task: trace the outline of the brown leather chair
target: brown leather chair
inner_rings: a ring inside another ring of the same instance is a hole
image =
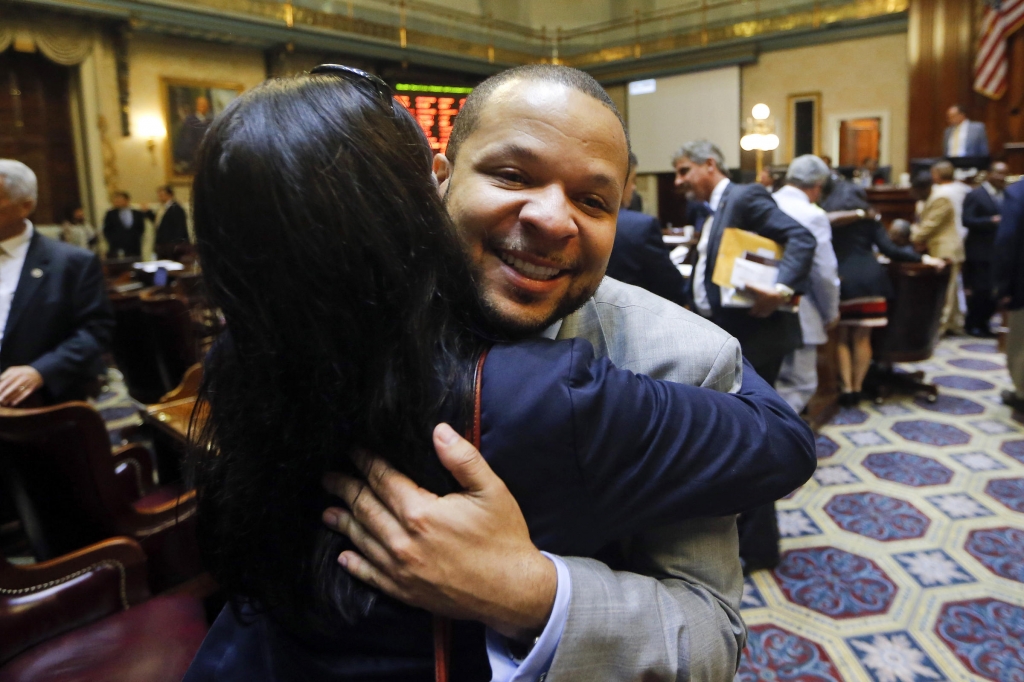
[[[129,536],[140,542],[149,557],[151,588],[157,592],[199,574],[201,568],[195,535],[194,494],[172,486],[153,487],[152,459],[148,450],[134,443],[112,451],[103,417],[87,403],[71,402],[49,407],[23,410],[0,407],[0,479],[6,483],[36,559],[46,560],[113,536]]]
[[[116,324],[111,349],[118,368],[122,373],[130,395],[139,402],[150,404],[157,402],[161,396],[174,389],[181,381],[186,370],[200,360],[201,344],[196,331],[188,298],[169,289],[150,288],[121,294],[111,293],[110,297],[115,313]]]
[[[146,556],[139,544],[129,538],[112,538],[60,557],[32,566],[16,566],[0,560],[0,682],[179,682],[208,631],[202,602],[194,596],[170,595],[150,599],[146,583]]]
[[[148,318],[143,309],[140,290],[122,293],[110,292],[109,296],[115,313],[115,327],[111,345],[111,351],[118,369],[122,374],[129,393],[136,400],[143,403],[153,403],[170,388],[166,387],[157,365]]]
[[[938,332],[950,274],[948,267],[940,271],[922,264],[893,262],[887,267],[894,294],[888,301],[888,326],[874,329],[872,337],[873,364],[864,385],[865,392],[879,403],[891,395],[898,393],[916,395],[934,403],[938,395],[938,386],[924,383],[924,373],[919,371],[911,373],[895,371],[893,363],[924,361],[931,357],[938,340]]]
[[[199,344],[195,332],[188,299],[182,295],[154,289],[143,292],[140,296],[141,310],[145,317],[150,341],[153,351],[153,359],[160,377],[163,389],[161,395],[174,389],[181,381],[187,369],[199,361]]]

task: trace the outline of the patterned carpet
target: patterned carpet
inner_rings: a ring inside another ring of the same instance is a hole
[[[929,361],[904,367],[923,370],[942,391],[936,404],[905,397],[842,411],[818,437],[819,467],[813,480],[777,505],[784,557],[777,570],[756,572],[747,581],[743,604],[750,635],[737,681],[821,681],[928,682],[942,680],[989,680],[1024,682],[1024,428],[999,401],[1000,389],[1011,387],[1004,360],[994,343],[961,338],[944,340]]]

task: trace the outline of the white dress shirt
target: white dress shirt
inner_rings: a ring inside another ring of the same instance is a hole
[[[3,336],[10,310],[16,291],[34,229],[32,223],[26,219],[24,232],[0,242],[0,344],[2,344]]]
[[[969,125],[970,121],[965,119],[951,131],[946,152],[948,157],[961,157],[966,156],[966,150]]]
[[[810,231],[817,241],[810,277],[809,299],[812,305],[800,304],[799,309],[803,341],[807,345],[819,345],[827,342],[826,324],[836,318],[839,313],[840,282],[838,277],[837,260],[832,243],[832,230],[825,210],[811,203],[805,191],[787,184],[772,195],[781,210]]]
[[[129,206],[125,208],[119,209],[119,217],[121,222],[125,229],[129,229],[132,227],[134,220],[132,210]]]
[[[698,252],[698,260],[693,272],[693,288],[695,303],[698,310],[703,317],[710,317],[712,312],[705,285],[705,278],[708,244],[714,219],[721,202],[725,190],[730,182],[729,178],[724,178],[716,185],[709,199],[709,203],[712,213],[704,222],[697,248]]]

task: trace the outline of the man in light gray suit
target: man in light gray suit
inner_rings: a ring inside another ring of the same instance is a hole
[[[480,286],[481,297],[499,324],[518,335],[541,334],[553,338],[584,338],[619,366],[658,377],[729,392],[739,387],[742,366],[738,342],[714,324],[645,291],[602,276],[614,241],[616,214],[626,176],[628,143],[621,119],[607,95],[590,76],[565,67],[529,66],[496,75],[474,90],[457,120],[446,155],[435,156],[435,171],[453,221],[463,237]],[[525,634],[516,643],[489,632],[488,651],[495,680],[626,679],[731,681],[746,635],[738,610],[743,587],[734,517],[695,520],[643,533],[623,542],[619,565],[633,572],[614,571],[595,559],[552,557],[547,572],[517,572],[523,579],[494,581],[490,576],[508,576],[507,564],[480,565],[484,557],[501,557],[505,533],[493,531],[494,550],[461,540],[487,534],[463,532],[478,516],[445,516],[443,509],[433,508],[418,519],[419,531],[402,547],[399,571],[387,574],[364,559],[346,565],[355,575],[410,603],[440,612],[456,603],[461,614]],[[400,474],[380,471],[372,483],[381,499],[377,519],[355,519],[363,535],[376,524],[400,523],[394,511],[412,498]],[[479,515],[495,525],[523,523],[507,500],[476,499]],[[452,569],[439,576],[429,570],[441,563]]]
[[[949,125],[944,131],[943,144],[943,152],[947,158],[962,157],[984,157],[989,155],[989,147],[985,125],[981,122],[970,121],[961,105],[957,104],[950,107],[947,112],[947,121]]]

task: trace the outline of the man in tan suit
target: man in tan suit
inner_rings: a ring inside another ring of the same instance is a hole
[[[920,212],[918,221],[912,228],[911,239],[917,249],[933,257],[944,259],[951,263],[950,277],[939,330],[940,336],[947,332],[962,333],[964,324],[957,293],[960,269],[965,257],[963,241],[958,231],[959,217],[958,205],[953,193],[953,165],[944,160],[933,166],[930,176],[920,176],[914,180],[913,189],[919,200],[925,200]]]

